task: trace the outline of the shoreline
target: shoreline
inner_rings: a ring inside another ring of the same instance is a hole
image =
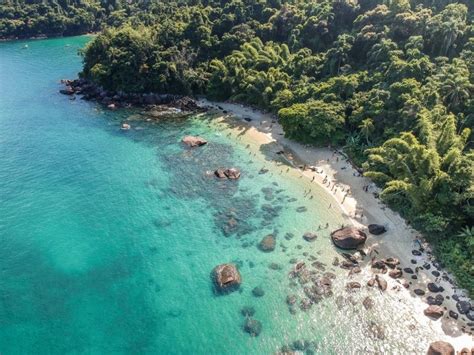
[[[43,40],[47,39],[66,38],[70,37],[87,36],[94,36],[98,35],[101,31],[96,31],[94,32],[87,32],[79,34],[69,35],[60,34],[54,35],[48,35],[42,34],[34,36],[18,37],[2,37],[0,38],[0,42],[26,41],[33,40]]]
[[[376,197],[380,190],[374,183],[359,173],[342,151],[325,148],[319,148],[301,144],[284,137],[282,127],[272,115],[240,104],[216,102],[201,99],[197,102],[203,106],[207,106],[220,115],[217,119],[224,122],[236,124],[236,130],[259,145],[276,143],[290,165],[307,179],[308,184],[315,183],[333,198],[328,208],[339,208],[351,225],[366,231],[368,237],[364,248],[375,252],[378,259],[393,257],[399,258],[401,268],[415,268],[416,280],[408,278],[409,274],[404,272],[402,279],[386,278],[389,284],[388,293],[394,287],[401,290],[397,295],[405,297],[413,304],[416,311],[413,315],[421,321],[424,326],[437,329],[439,333],[446,335],[440,340],[449,341],[458,352],[465,347],[471,347],[474,341],[472,334],[473,326],[467,326],[471,321],[464,315],[459,314],[457,319],[447,315],[451,311],[458,312],[453,294],[460,300],[470,301],[466,291],[458,288],[450,274],[439,266],[432,256],[429,244],[423,240],[422,235],[407,224],[405,220]],[[429,294],[433,297],[440,294],[444,296],[445,315],[435,322],[422,313],[428,306],[425,300]],[[371,223],[384,225],[388,231],[380,235],[369,234],[366,226]],[[427,288],[427,283],[435,283],[445,289],[442,293],[431,293]],[[412,251],[419,249],[418,240],[422,241],[424,252],[419,256],[412,255]],[[408,290],[401,286],[399,280],[405,280],[410,283]],[[418,296],[414,293],[415,289],[425,290],[426,295]],[[370,263],[364,262],[361,266],[370,272]],[[438,277],[432,275],[433,271],[441,273]]]

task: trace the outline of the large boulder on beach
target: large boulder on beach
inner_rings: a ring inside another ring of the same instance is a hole
[[[386,228],[382,225],[378,224],[370,224],[369,226],[368,224],[368,229],[371,234],[378,235],[382,234],[386,232]]]
[[[424,310],[424,314],[428,317],[435,319],[438,319],[443,316],[444,312],[444,308],[438,305],[431,305]]]
[[[366,234],[361,230],[355,227],[345,227],[332,232],[331,235],[332,240],[336,246],[342,249],[356,249],[364,244],[367,238]]]
[[[470,302],[462,300],[461,300],[457,302],[456,305],[458,312],[463,315],[469,312],[471,306]]]
[[[258,247],[261,251],[266,252],[272,252],[275,248],[276,244],[276,240],[274,236],[270,234],[269,234],[262,239],[258,245]]]
[[[438,341],[431,343],[427,352],[427,355],[454,355],[455,353],[454,347],[449,343],[447,342],[441,341]]]
[[[232,264],[226,263],[228,264],[222,264],[215,267],[212,274],[215,286],[218,292],[230,292],[238,289],[241,283],[241,276],[236,266]]]
[[[183,137],[182,142],[188,146],[191,147],[196,147],[201,146],[207,144],[207,142],[204,138],[197,136],[192,136],[188,135],[188,136]]]

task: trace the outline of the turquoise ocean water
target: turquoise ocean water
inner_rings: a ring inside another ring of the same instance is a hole
[[[316,260],[326,263],[326,271],[347,274],[330,265],[336,253],[328,238],[329,230],[320,231],[316,243],[305,243],[301,235],[329,222],[332,229],[345,222],[342,212],[326,210],[331,198],[314,186],[311,201],[305,194],[306,187],[297,174],[285,173],[288,167],[272,160],[266,149],[254,150],[235,137],[235,131],[204,116],[181,121],[147,122],[134,111],[106,111],[93,103],[68,98],[58,93],[61,78],[75,78],[82,65],[76,51],[88,41],[88,36],[37,41],[0,43],[0,354],[125,353],[200,354],[272,354],[284,345],[302,339],[308,343],[307,353],[335,354],[350,353],[354,347],[372,352],[394,349],[418,350],[418,338],[429,339],[427,334],[387,327],[383,341],[370,334],[371,318],[379,321],[376,314],[362,316],[361,295],[353,295],[358,306],[336,306],[336,295],[323,300],[308,311],[289,312],[285,297],[292,293],[304,299],[304,287],[288,277],[295,260],[304,260],[309,265]],[[221,297],[214,294],[210,274],[213,266],[226,262],[234,262],[239,266],[243,281],[241,290]],[[262,322],[263,329],[259,337],[251,337],[241,329],[245,319],[239,311],[245,306],[255,307],[254,318]],[[242,178],[237,182],[216,180],[205,173],[221,166],[236,166],[242,170]],[[179,142],[184,134],[198,134],[208,138],[210,145],[190,151]],[[268,233],[276,234],[277,248],[273,253],[262,253],[255,245]],[[262,298],[253,297],[251,290],[258,285],[266,292]],[[124,133],[119,128],[123,120],[131,121],[133,129]],[[225,232],[230,218],[238,221],[236,229]],[[376,307],[383,308],[390,296],[379,300],[375,295]],[[344,280],[338,277],[334,287],[343,286]],[[263,166],[270,170],[265,174],[258,174]],[[303,205],[307,212],[296,212]]]

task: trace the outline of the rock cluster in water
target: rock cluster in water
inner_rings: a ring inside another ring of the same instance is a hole
[[[235,168],[219,168],[214,172],[215,176],[221,179],[229,179],[234,180],[239,179],[241,174],[239,170]]]
[[[184,137],[183,136],[182,142],[188,146],[192,148],[204,145],[208,143],[204,138],[197,136],[192,136],[188,135]]]
[[[241,276],[236,266],[232,264],[222,264],[215,267],[212,274],[216,290],[220,293],[225,293],[233,291],[239,288],[241,281]]]

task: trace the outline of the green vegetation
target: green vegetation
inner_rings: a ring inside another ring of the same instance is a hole
[[[108,89],[119,91],[200,94],[216,100],[234,100],[276,113],[288,137],[316,145],[340,145],[383,190],[381,198],[393,208],[399,211],[434,243],[437,253],[456,275],[463,286],[474,294],[474,157],[471,132],[474,121],[474,45],[473,4],[471,0],[311,0],[307,1],[257,0],[185,0],[165,2],[151,1],[105,3],[97,1],[62,4],[59,8],[77,11],[84,15],[61,20],[65,34],[105,27],[104,31],[91,42],[84,52],[84,67],[81,75]],[[0,33],[4,36],[13,34],[59,32],[41,29],[36,24],[50,18],[37,10],[42,16],[32,16],[31,29],[14,16],[0,16]],[[28,11],[47,5],[1,5],[1,11]]]

